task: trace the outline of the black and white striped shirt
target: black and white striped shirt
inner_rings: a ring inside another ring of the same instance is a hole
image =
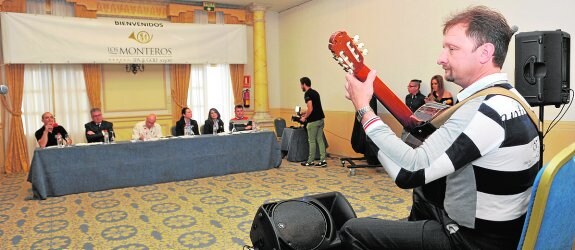
[[[426,185],[431,182],[440,179],[444,182],[443,194],[437,194],[442,200],[442,205],[449,217],[460,225],[480,232],[501,233],[513,238],[518,237],[521,232],[534,179],[537,173],[540,156],[538,131],[521,105],[512,98],[499,95],[487,95],[470,100],[459,108],[446,123],[429,136],[420,147],[413,149],[402,141],[377,117],[364,123],[364,128],[367,134],[379,148],[378,157],[383,166],[399,187],[410,188]],[[482,89],[497,85],[508,89],[521,96],[510,84],[499,84],[507,81],[506,74],[498,73],[486,77],[473,84],[458,95],[458,100],[462,100]]]

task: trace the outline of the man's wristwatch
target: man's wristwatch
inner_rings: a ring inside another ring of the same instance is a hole
[[[369,106],[365,106],[357,110],[356,115],[357,120],[361,123],[363,116],[367,113],[374,110]]]

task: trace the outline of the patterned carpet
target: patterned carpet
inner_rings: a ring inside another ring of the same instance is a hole
[[[347,168],[342,168],[338,158],[330,158],[327,168],[300,167],[298,163],[283,161],[281,167],[264,171],[244,173],[169,183],[55,197],[44,200],[31,200],[31,187],[24,174],[0,176],[0,249],[215,249],[241,249],[245,245],[251,245],[249,234],[254,215],[261,204],[325,192],[338,191],[345,195],[359,217],[374,217],[390,219],[399,219],[407,217],[411,203],[411,191],[397,188],[386,174],[372,169],[359,169],[354,176],[349,176]]]

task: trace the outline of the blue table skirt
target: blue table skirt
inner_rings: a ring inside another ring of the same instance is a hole
[[[192,138],[172,138],[163,140],[131,143],[127,142],[103,145],[77,146],[62,148],[35,149],[33,158],[28,178],[32,185],[35,198],[44,199],[51,196],[59,196],[68,194],[106,190],[110,189],[186,180],[198,178],[269,169],[281,165],[280,147],[273,132],[258,132],[254,133],[215,136],[211,135],[196,136]]]
[[[287,160],[291,162],[298,162],[307,161],[309,153],[309,148],[307,132],[305,128],[301,127],[299,128],[284,128],[281,139],[281,149],[287,156]],[[315,158],[317,161],[320,157],[319,150],[319,146],[316,146],[316,154]],[[329,146],[326,138],[324,133],[324,141],[326,148]]]

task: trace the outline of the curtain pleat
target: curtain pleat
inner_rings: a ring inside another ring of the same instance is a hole
[[[244,68],[244,64],[230,64],[230,74],[234,99],[234,105],[237,105],[242,104],[242,94],[243,82]]]
[[[10,91],[8,95],[2,96],[4,104],[7,105],[6,109],[11,117],[9,130],[8,141],[6,150],[5,171],[8,174],[12,173],[29,172],[29,160],[23,126],[21,108],[22,110],[22,104],[24,77],[24,65],[21,64],[6,65],[6,75],[7,85]]]
[[[170,65],[171,81],[172,111],[173,124],[174,123],[181,118],[181,108],[186,107],[190,77],[190,64],[179,64],[177,65]]]
[[[83,67],[85,81],[87,94],[91,109],[92,108],[102,108],[101,97],[101,64],[84,64]]]

